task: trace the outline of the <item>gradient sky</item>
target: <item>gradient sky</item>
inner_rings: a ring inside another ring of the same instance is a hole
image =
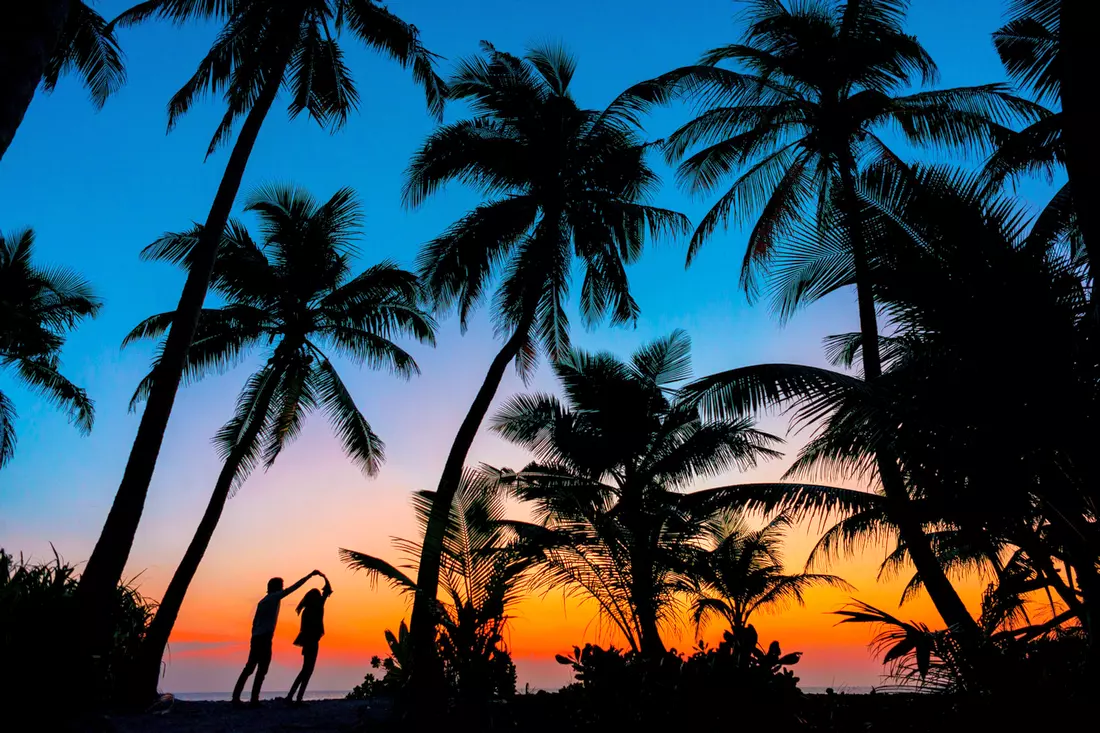
[[[36,228],[39,262],[71,266],[87,276],[107,303],[102,315],[69,338],[63,369],[96,400],[97,420],[91,437],[80,437],[61,415],[0,373],[0,386],[19,407],[17,454],[0,476],[0,547],[45,559],[52,543],[66,559],[80,563],[88,557],[113,498],[139,418],[126,410],[133,388],[148,368],[152,347],[118,348],[124,334],[142,317],[174,308],[184,278],[171,266],[139,262],[137,252],[160,234],[204,219],[228,155],[224,149],[204,163],[203,154],[223,109],[216,100],[196,107],[167,138],[165,104],[202,57],[217,28],[152,24],[121,32],[130,77],[127,86],[97,114],[74,79],[65,79],[53,96],[38,95],[0,167],[0,229]],[[407,612],[403,599],[342,569],[336,548],[348,547],[398,560],[388,543],[391,535],[413,535],[409,492],[434,487],[452,437],[497,347],[484,312],[463,337],[454,318],[442,321],[437,349],[410,346],[424,373],[410,382],[340,364],[360,407],[387,444],[388,461],[378,478],[367,480],[344,458],[323,417],[316,415],[271,471],[255,474],[229,504],[176,625],[164,688],[178,692],[228,690],[245,659],[250,619],[268,576],[281,575],[290,582],[316,567],[330,574],[335,588],[313,689],[347,689],[361,679],[371,655],[383,652],[382,630],[395,627]],[[560,0],[550,3],[533,0],[392,0],[390,8],[419,27],[445,72],[484,39],[514,53],[541,41],[562,41],[580,60],[572,91],[584,106],[601,107],[630,84],[692,61],[705,49],[734,40],[738,31],[730,0]],[[411,267],[418,248],[477,200],[457,185],[413,213],[402,209],[398,198],[402,172],[410,154],[433,128],[420,95],[404,71],[348,41],[344,44],[364,102],[344,130],[332,136],[304,118],[290,123],[278,105],[268,117],[245,176],[244,190],[266,182],[294,182],[325,198],[344,185],[356,188],[367,213],[361,265],[389,257]],[[689,271],[683,268],[684,242],[662,242],[629,272],[643,314],[636,328],[573,328],[575,344],[625,355],[642,343],[681,327],[693,336],[696,375],[757,362],[822,363],[821,338],[855,329],[854,294],[838,292],[781,327],[764,306],[751,307],[735,286],[745,236],[734,230],[715,237]],[[204,508],[220,466],[209,439],[228,416],[253,361],[180,392],[127,572],[154,599],[162,592]],[[881,668],[866,651],[867,629],[840,626],[827,613],[845,603],[846,593],[812,592],[807,607],[757,619],[762,635],[806,654],[797,669],[805,686],[877,684]],[[941,66],[943,87],[1003,80],[988,34],[1001,23],[1002,0],[914,0],[909,25]],[[523,602],[509,633],[522,684],[553,688],[569,682],[569,673],[552,658],[575,643],[616,641],[587,608],[552,595]],[[858,587],[858,598],[893,610],[903,581],[875,582],[884,547],[831,566]],[[292,602],[283,611],[268,689],[286,690],[298,663]],[[520,468],[527,456],[484,432],[469,459]],[[689,199],[668,182],[656,202],[699,218],[708,202]],[[778,478],[788,461],[779,461],[742,476],[729,475],[701,485]],[[794,534],[786,552],[791,568],[800,567],[813,540],[808,527]],[[654,114],[648,132],[658,138],[685,118],[681,109]],[[925,599],[904,608],[901,615],[937,621]],[[98,9],[109,18],[131,4],[130,0],[99,0]],[[498,402],[525,387],[511,372],[498,392]],[[553,390],[551,372],[542,366],[529,389]],[[669,632],[669,645],[691,646],[690,629]],[[1046,199],[1049,189],[1036,183],[1025,191],[1034,203]],[[762,426],[783,434],[786,424],[773,418]],[[979,585],[966,585],[970,601]],[[789,454],[801,443],[792,435]]]

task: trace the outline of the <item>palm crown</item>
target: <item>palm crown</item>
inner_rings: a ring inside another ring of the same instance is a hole
[[[536,48],[521,59],[484,44],[485,56],[464,60],[449,81],[450,99],[468,101],[474,117],[445,125],[432,134],[410,163],[404,193],[406,202],[414,207],[449,181],[456,180],[475,186],[489,199],[459,220],[422,250],[419,264],[429,293],[440,307],[457,307],[463,326],[497,275],[502,275],[494,306],[500,330],[510,333],[535,327],[538,335],[524,348],[522,367],[533,364],[537,342],[554,358],[564,354],[569,346],[568,319],[565,311],[574,254],[584,266],[580,305],[584,319],[592,323],[609,311],[616,323],[632,321],[639,310],[629,292],[625,266],[639,258],[646,233],[684,230],[687,220],[679,214],[644,203],[658,182],[645,160],[646,147],[623,116],[579,108],[569,91],[576,63],[560,48]]]
[[[224,233],[211,288],[226,300],[224,307],[203,309],[196,335],[187,355],[186,376],[193,380],[236,364],[256,347],[266,348],[266,364],[250,377],[238,400],[236,416],[218,433],[217,441],[225,453],[244,451],[241,479],[259,458],[270,466],[288,441],[296,436],[306,414],[317,407],[327,414],[349,455],[368,473],[375,474],[383,458],[383,445],[359,411],[330,358],[329,352],[407,377],[418,371],[414,359],[392,340],[403,335],[434,344],[433,321],[417,307],[418,287],[414,276],[385,261],[352,277],[351,258],[361,216],[352,192],[345,188],[322,204],[300,189],[258,189],[244,209],[259,214],[263,239],[258,245],[240,223],[233,221]],[[198,227],[186,233],[166,235],[143,251],[144,258],[187,264],[202,229]],[[128,335],[124,343],[161,336],[171,326],[173,311],[147,318]],[[155,368],[136,390],[135,402],[147,396],[156,373]],[[251,445],[239,445],[242,438],[252,435]]]
[[[534,452],[535,461],[517,475],[500,474],[522,500],[531,502],[539,526],[516,525],[540,559],[541,572],[535,580],[546,587],[561,587],[597,602],[603,615],[622,632],[633,649],[652,654],[663,648],[657,627],[673,610],[691,549],[704,520],[722,505],[724,494],[708,491],[682,492],[697,479],[755,465],[756,460],[777,455],[769,446],[777,439],[753,429],[751,422],[740,418],[703,423],[696,407],[678,400],[674,384],[690,376],[689,342],[681,331],[638,350],[628,364],[606,354],[592,355],[574,351],[554,366],[567,398],[564,404],[550,394],[512,397],[496,417],[493,428],[506,439]]]
[[[699,551],[692,556],[690,575],[693,580],[692,617],[698,628],[715,616],[724,620],[734,630],[747,627],[754,612],[772,609],[779,610],[791,603],[803,604],[805,590],[821,585],[851,588],[838,576],[808,573],[786,574],[784,570],[780,547],[792,519],[782,513],[757,530],[748,529],[743,514],[736,511],[722,511],[710,518],[706,523],[699,539]]]
[[[63,268],[41,268],[32,262],[35,238],[32,230],[25,229],[0,235],[0,367],[11,367],[17,377],[29,387],[67,411],[71,421],[84,433],[91,431],[94,415],[93,404],[83,389],[73,384],[59,372],[60,354],[67,333],[75,328],[80,321],[96,315],[101,305],[86,281],[76,273]],[[10,459],[15,451],[15,407],[11,400],[0,391],[0,468]]]
[[[216,17],[226,23],[196,72],[169,102],[169,130],[203,94],[222,92],[227,108],[208,149],[208,154],[230,138],[235,120],[248,113],[267,84],[282,79],[291,96],[288,109],[292,118],[304,112],[320,124],[340,128],[358,105],[359,96],[337,36],[345,29],[365,44],[380,51],[412,70],[414,80],[423,87],[430,110],[438,117],[442,112],[445,86],[433,70],[433,55],[422,46],[416,28],[389,12],[384,5],[372,0],[148,0],[123,13],[114,23],[132,24],[157,15],[178,22]]]
[[[823,217],[843,176],[876,162],[903,168],[903,164],[879,134],[888,126],[900,132],[907,143],[974,150],[990,145],[1004,133],[999,123],[1042,114],[1038,108],[1009,94],[1006,86],[998,84],[904,94],[915,78],[926,84],[938,78],[937,68],[925,49],[902,28],[907,3],[902,0],[865,0],[861,2],[834,3],[815,0],[785,5],[778,0],[749,0],[746,13],[747,27],[742,42],[715,48],[703,55],[699,66],[683,68],[636,87],[636,93],[653,102],[682,92],[699,103],[701,114],[672,133],[664,146],[670,161],[681,160],[677,176],[692,194],[709,194],[738,169],[743,171],[698,224],[689,249],[689,261],[719,225],[753,222],[742,270],[742,284],[751,296],[759,293],[758,270],[763,269],[802,219]],[[794,249],[811,245],[797,237],[789,245]],[[739,65],[739,71],[721,67],[727,61]]]

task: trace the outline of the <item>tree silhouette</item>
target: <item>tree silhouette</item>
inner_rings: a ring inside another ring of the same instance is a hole
[[[257,212],[264,241],[256,243],[242,224],[232,221],[224,232],[211,286],[226,302],[223,307],[201,311],[195,338],[187,352],[186,375],[188,382],[237,364],[253,349],[262,348],[267,357],[262,367],[249,377],[238,399],[235,414],[213,439],[224,462],[203,518],[164,595],[145,639],[135,694],[142,698],[155,694],[163,653],[186,593],[211,540],[229,496],[259,464],[269,469],[287,444],[297,436],[308,413],[318,409],[326,414],[346,453],[368,475],[375,475],[384,457],[383,444],[360,411],[328,354],[332,353],[407,378],[419,371],[414,359],[393,341],[403,335],[434,344],[433,321],[418,309],[419,288],[415,276],[385,261],[352,277],[351,262],[361,215],[352,190],[344,189],[322,204],[301,189],[263,188],[247,200],[246,211]],[[203,235],[201,226],[184,233],[166,235],[142,252],[146,259],[165,260],[190,268]],[[128,335],[124,343],[163,336],[173,325],[175,313],[169,312],[147,318]],[[149,397],[161,373],[156,364],[137,389],[132,405]],[[156,361],[163,359],[163,343]]]
[[[854,283],[864,347],[861,351],[864,376],[871,381],[882,373],[878,321],[869,270],[873,244],[865,230],[857,181],[860,170],[872,165],[901,178],[907,175],[907,167],[878,135],[890,125],[914,145],[961,150],[987,148],[1003,136],[1004,124],[1041,116],[1042,108],[1013,96],[1003,84],[908,93],[914,79],[930,84],[939,73],[927,51],[902,28],[908,3],[901,0],[862,0],[839,3],[814,0],[786,5],[778,0],[748,1],[742,41],[707,51],[698,66],[681,68],[630,90],[623,96],[636,107],[685,95],[698,101],[704,111],[670,135],[664,147],[670,160],[681,160],[677,176],[692,194],[710,193],[737,170],[741,173],[697,226],[688,255],[688,262],[719,226],[754,221],[742,267],[741,284],[752,299],[770,288],[778,310],[786,317],[799,305]],[[973,619],[938,565],[914,513],[908,509],[905,488],[892,459],[882,452],[879,470],[902,530],[939,612],[949,624],[973,627]],[[845,229],[844,249],[836,249],[836,230]],[[762,272],[772,272],[770,282],[760,283]],[[814,269],[801,266],[806,257],[814,260]],[[738,71],[720,66],[731,61]]]
[[[74,425],[85,435],[91,430],[94,417],[93,403],[82,388],[76,386],[60,373],[60,354],[66,335],[84,319],[95,317],[102,305],[88,283],[76,273],[64,268],[43,268],[33,263],[35,236],[32,230],[24,229],[0,235],[0,368],[10,368],[21,382],[65,411]],[[13,457],[16,443],[14,403],[0,390],[0,469]]]
[[[0,160],[8,150],[39,86],[49,93],[55,88],[62,75],[76,72],[88,90],[96,109],[101,108],[109,96],[120,88],[125,79],[122,55],[112,30],[104,19],[82,0],[33,0],[9,3],[3,12],[4,20],[0,27],[0,67],[5,71],[0,77]]]
[[[803,593],[811,588],[826,585],[851,590],[850,585],[837,576],[811,573],[788,574],[784,572],[780,546],[791,521],[786,515],[779,515],[757,530],[748,530],[742,513],[728,510],[718,513],[707,521],[700,538],[701,549],[692,556],[687,574],[694,583],[691,605],[693,621],[699,629],[712,617],[721,618],[734,631],[748,627],[751,616],[758,611],[779,610],[792,603],[804,604]]]
[[[778,439],[754,429],[747,418],[702,422],[697,406],[679,401],[674,385],[690,376],[690,342],[682,330],[640,348],[627,364],[610,355],[573,351],[553,365],[566,397],[564,403],[549,395],[518,395],[506,403],[492,425],[504,438],[533,452],[535,461],[517,475],[501,474],[519,499],[532,503],[537,525],[514,524],[540,563],[535,585],[562,590],[597,602],[602,615],[624,635],[632,650],[657,659],[665,650],[658,627],[673,614],[693,568],[691,562],[708,519],[723,503],[724,492],[682,491],[699,479],[754,466],[758,460],[779,455],[769,447]]]
[[[186,368],[188,350],[195,333],[222,236],[260,129],[282,86],[290,91],[288,109],[292,117],[304,112],[320,124],[339,130],[360,99],[338,42],[329,32],[345,29],[358,40],[412,70],[414,78],[425,90],[430,111],[440,116],[444,97],[442,83],[432,69],[432,56],[421,44],[417,30],[373,0],[242,0],[232,3],[221,0],[146,0],[113,21],[127,26],[156,16],[178,22],[216,20],[225,22],[205,59],[169,103],[169,131],[201,96],[222,92],[227,109],[208,150],[208,155],[229,139],[237,119],[245,117],[192,258],[172,328],[157,367],[160,372],[148,398],[119,488],[95,548],[87,563],[78,592],[87,629],[83,636],[91,654],[103,643],[107,625],[96,609],[106,608],[103,602],[118,582],[130,552],[174,400]]]
[[[414,680],[432,676],[434,607],[444,529],[469,449],[509,363],[515,360],[522,375],[531,374],[540,349],[555,359],[570,347],[566,309],[573,257],[581,261],[585,274],[579,301],[583,320],[593,324],[609,313],[614,324],[634,321],[639,310],[629,292],[625,266],[640,257],[646,236],[687,230],[684,216],[645,204],[658,180],[645,161],[646,148],[628,118],[615,112],[580,109],[568,90],[577,64],[562,48],[536,48],[521,59],[484,44],[484,55],[463,61],[448,83],[451,98],[470,103],[474,117],[445,125],[429,137],[409,166],[404,200],[414,207],[453,179],[472,185],[489,198],[424,247],[420,257],[422,277],[438,309],[457,308],[463,328],[473,310],[498,280],[493,308],[498,333],[506,338],[456,435],[440,478],[419,564],[411,628],[417,659]]]

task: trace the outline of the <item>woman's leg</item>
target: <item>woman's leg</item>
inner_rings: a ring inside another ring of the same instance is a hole
[[[286,701],[291,701],[302,680],[302,673],[300,672],[296,677],[286,697]]]
[[[303,683],[304,679],[304,673],[306,664],[305,660],[307,653],[306,648],[303,646],[303,668],[295,678],[289,691],[286,697],[287,702],[293,701],[295,693]]]
[[[310,678],[314,670],[319,650],[319,645],[314,645],[303,648],[303,667],[295,682],[296,687],[300,683],[300,687],[297,687],[297,700],[301,702]]]

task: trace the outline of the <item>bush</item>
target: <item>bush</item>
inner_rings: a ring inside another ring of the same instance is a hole
[[[732,632],[726,632],[721,643],[712,649],[702,644],[687,657],[673,650],[658,658],[645,658],[638,654],[589,644],[582,648],[574,647],[573,656],[557,656],[558,662],[573,667],[576,682],[560,692],[575,728],[636,724],[650,726],[661,724],[694,725],[733,722],[767,725],[771,731],[782,731],[798,725],[802,699],[794,673],[789,668],[799,661],[800,653],[784,654],[774,640],[766,650],[759,645],[756,630],[751,626]]]
[[[34,563],[11,555],[0,548],[0,703],[7,709],[32,709],[53,718],[63,717],[75,710],[102,709],[113,706],[121,690],[121,680],[129,670],[156,606],[130,586],[120,586],[115,597],[113,645],[106,657],[98,661],[90,679],[81,677],[75,654],[74,593],[78,584],[73,567],[56,554],[52,562]]]

